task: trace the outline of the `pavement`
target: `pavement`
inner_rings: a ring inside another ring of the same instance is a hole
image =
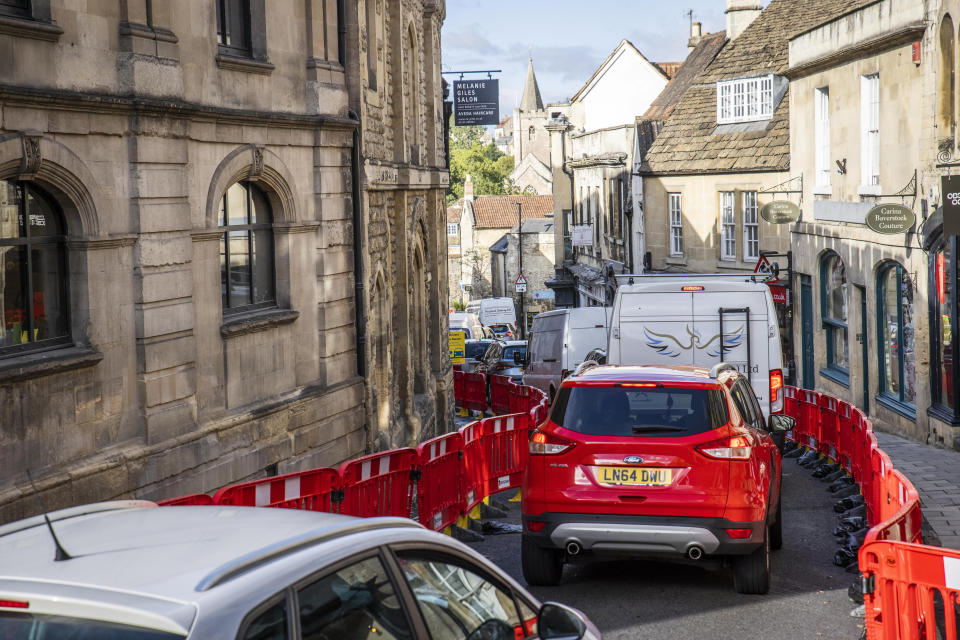
[[[911,481],[919,493],[924,524],[923,532],[925,544],[960,550],[960,451],[933,446],[874,430],[880,448],[887,453],[895,467]]]

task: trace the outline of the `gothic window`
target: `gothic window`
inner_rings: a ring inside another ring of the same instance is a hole
[[[70,343],[67,263],[65,247],[66,231],[61,212],[52,200],[31,183],[2,181],[0,185],[0,317],[3,329],[0,333],[0,357]]]
[[[233,184],[222,197],[218,215],[218,225],[221,229],[220,250],[222,305],[225,314],[240,312],[275,306],[276,302],[275,292],[274,253],[271,208],[265,195],[259,188],[249,183],[241,182]]]
[[[912,408],[915,398],[916,376],[914,338],[913,287],[909,274],[898,263],[888,263],[881,268],[878,275],[878,292],[877,297],[879,379],[880,403],[892,404],[895,410],[913,412]]]
[[[407,72],[408,113],[410,132],[410,162],[419,163],[419,127],[420,123],[418,109],[419,86],[420,88],[418,65],[419,50],[417,46],[417,37],[415,29],[411,23],[408,33],[408,45],[406,49],[407,57]]]
[[[378,48],[377,44],[378,40],[376,14],[376,6],[377,0],[366,0],[365,4],[366,12],[366,32],[367,36],[366,47],[366,56],[368,76],[368,86],[370,90],[376,91],[378,86],[377,76],[378,52]]]
[[[847,282],[845,272],[845,266],[840,256],[834,253],[827,253],[821,261],[821,305],[822,325],[826,333],[826,370],[822,373],[844,384],[848,383],[849,370]]]
[[[938,76],[938,126],[943,130],[941,136],[952,136],[956,123],[956,65],[954,41],[954,29],[952,20],[949,14],[944,17],[940,27],[940,72]]]

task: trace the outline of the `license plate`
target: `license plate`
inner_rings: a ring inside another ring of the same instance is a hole
[[[673,469],[667,468],[612,467],[599,467],[599,481],[605,484],[651,486],[665,486],[671,484]]]

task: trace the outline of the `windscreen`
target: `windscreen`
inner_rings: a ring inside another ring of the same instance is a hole
[[[184,636],[170,633],[94,620],[61,616],[11,612],[0,612],[0,639],[13,638],[53,640],[182,640]]]
[[[504,353],[502,357],[502,360],[510,362],[514,362],[514,353],[519,353],[521,361],[525,360],[526,350],[526,346],[508,346],[504,348]]]
[[[719,427],[727,422],[727,413],[722,391],[715,389],[668,387],[640,388],[616,385],[612,386],[578,386],[561,388],[553,405],[550,418],[555,424],[586,435],[617,436],[681,437],[706,432]]]
[[[478,360],[484,355],[488,347],[489,343],[485,342],[467,342],[465,346],[465,357]]]

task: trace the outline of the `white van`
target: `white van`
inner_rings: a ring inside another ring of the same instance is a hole
[[[538,314],[534,319],[528,349],[528,362],[523,376],[524,384],[542,389],[551,400],[562,379],[582,363],[585,355],[593,349],[602,348],[607,344],[607,334],[611,311],[611,307],[583,307],[557,310]]]
[[[632,277],[632,283],[619,286],[614,302],[607,353],[607,364],[638,364],[695,365],[709,368],[721,362],[732,364],[749,379],[766,417],[783,409],[783,383],[780,336],[775,306],[768,286],[751,275],[705,274],[666,274]]]
[[[466,335],[466,339],[480,339],[488,337],[488,332],[485,332],[478,318],[472,313],[455,312],[449,314],[449,331],[463,331]]]
[[[500,298],[487,298],[468,302],[466,308],[467,313],[475,314],[482,325],[489,327],[493,325],[509,325],[513,327],[517,327],[517,319],[514,301],[511,297],[502,297]]]

